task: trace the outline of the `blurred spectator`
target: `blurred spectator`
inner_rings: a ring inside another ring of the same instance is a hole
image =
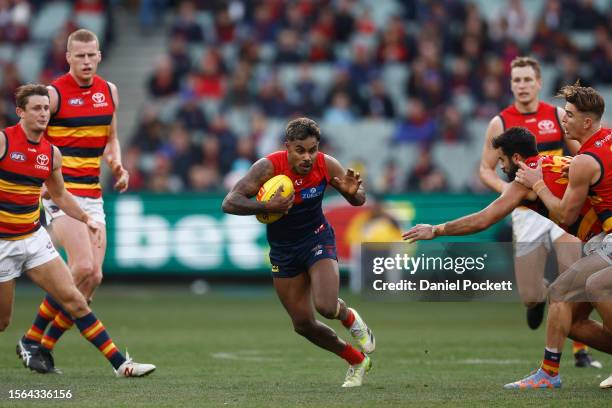
[[[196,154],[191,141],[191,135],[181,122],[177,122],[172,124],[167,142],[161,145],[158,151],[164,155],[172,163],[171,170],[172,174],[178,176],[181,180],[183,184],[187,185],[189,169],[197,160]]]
[[[566,14],[570,16],[572,21],[571,28],[578,30],[589,30],[596,26],[605,22],[604,17],[596,8],[593,0],[570,0],[563,3],[566,10]]]
[[[373,78],[369,84],[369,91],[368,96],[366,99],[366,115],[372,119],[393,119],[395,115],[395,110],[391,99],[381,78]]]
[[[180,123],[189,131],[204,131],[207,129],[208,125],[206,117],[203,111],[199,106],[198,101],[194,92],[186,88],[181,94],[181,104],[175,115],[175,120]]]
[[[233,42],[235,38],[236,27],[230,16],[229,11],[226,7],[218,12],[216,16],[215,23],[216,39],[218,43],[224,44],[228,44]]]
[[[334,24],[335,38],[338,42],[345,43],[349,40],[354,31],[355,21],[353,14],[354,4],[353,0],[339,0],[336,12],[334,18]]]
[[[193,74],[189,81],[190,85],[198,97],[216,100],[221,100],[224,96],[226,92],[225,79],[222,71],[221,60],[217,50],[211,49],[206,53],[202,59],[202,65],[201,72]]]
[[[257,106],[268,116],[282,118],[286,117],[290,113],[290,108],[286,98],[285,91],[281,85],[276,74],[272,74],[269,78],[265,79],[262,84],[257,97]]]
[[[558,59],[557,65],[561,68],[553,82],[552,95],[554,97],[563,86],[574,84],[579,79],[582,86],[591,86],[591,80],[585,73],[580,71],[580,62],[576,56],[569,54],[561,54]]]
[[[371,80],[371,78],[379,73],[380,67],[373,61],[372,54],[368,47],[357,43],[353,48],[353,60],[349,66],[349,70],[351,81],[358,86],[361,84],[362,86]]]
[[[441,142],[450,143],[466,140],[467,132],[463,120],[461,112],[453,105],[448,105],[444,108],[439,133]]]
[[[392,16],[380,40],[378,51],[378,59],[382,62],[403,62],[410,61],[413,55],[404,26],[404,24],[399,16]]]
[[[253,27],[253,36],[255,40],[265,43],[272,43],[276,38],[280,24],[275,17],[272,5],[270,2],[262,2],[256,6]]]
[[[280,64],[285,63],[297,63],[303,60],[302,54],[300,50],[298,34],[295,30],[285,29],[280,32],[278,39],[278,49],[275,58],[275,62]]]
[[[221,113],[214,118],[209,128],[211,135],[217,139],[219,143],[218,154],[219,155],[218,160],[220,173],[224,175],[231,170],[233,163],[237,156],[237,138],[228,125],[225,115]]]
[[[170,30],[172,36],[179,35],[183,36],[188,43],[200,43],[204,41],[204,34],[201,26],[195,21],[196,9],[194,3],[188,0],[184,0],[180,2],[178,9],[178,14]]]
[[[492,26],[491,34],[494,40],[500,41],[506,38],[511,39],[520,44],[527,44],[533,34],[534,24],[532,14],[527,12],[525,8],[522,0],[507,0],[506,5],[499,10],[497,20]]]
[[[182,35],[174,35],[171,36],[168,48],[168,54],[172,62],[175,74],[180,78],[185,77],[189,72],[191,68],[191,58],[188,49],[188,43]]]
[[[148,81],[148,90],[150,95],[156,98],[170,96],[176,94],[179,90],[179,79],[176,73],[171,59],[166,55],[158,57],[154,71]]]
[[[144,152],[151,153],[157,151],[165,139],[166,133],[164,125],[158,118],[158,111],[152,107],[146,107],[141,115],[141,120],[135,133],[132,137],[132,144],[139,147]]]
[[[153,170],[148,179],[148,184],[147,189],[152,192],[157,193],[176,193],[183,190],[184,186],[179,177],[171,173],[172,164],[169,158],[162,153],[157,153],[154,157],[154,163]]]
[[[593,69],[594,73],[594,77],[600,82],[607,85],[612,85],[612,42],[610,39],[606,45],[604,51],[605,51],[604,58],[595,61]]]
[[[333,97],[331,105],[325,110],[323,117],[323,121],[330,126],[348,124],[352,123],[356,117],[351,110],[350,101],[348,95],[343,92],[336,92]]]
[[[448,186],[447,180],[444,174],[433,162],[429,149],[422,149],[421,153],[418,157],[417,161],[406,183],[406,189],[409,191],[416,191],[428,193],[433,192],[438,192],[447,190]]]
[[[410,142],[417,142],[425,145],[430,143],[437,137],[437,125],[435,120],[428,114],[422,101],[418,99],[408,99],[406,106],[406,113],[405,118],[398,123],[394,132],[393,138],[393,142],[397,143]]]
[[[167,0],[140,0],[139,18],[140,20],[141,29],[145,35],[149,32],[155,29],[157,25],[161,22],[167,6]]]
[[[197,192],[214,192],[219,190],[219,182],[220,176],[217,169],[211,166],[195,165],[189,169],[189,186],[192,191]]]
[[[311,65],[306,63],[300,65],[299,72],[299,77],[295,85],[295,88],[290,92],[289,97],[293,106],[294,113],[301,116],[319,116],[320,110],[319,102],[320,98],[318,91],[317,85],[312,77]]]
[[[129,173],[130,177],[129,182],[129,187],[128,191],[133,192],[140,191],[145,189],[145,176],[140,167],[141,155],[140,147],[133,145],[126,149],[124,155],[123,164],[125,168]],[[112,182],[104,184],[108,187],[113,186]]]
[[[330,62],[335,60],[335,56],[331,41],[322,30],[316,30],[312,29],[309,35],[309,48],[307,52],[307,58],[309,62],[317,63],[318,62]]]
[[[41,83],[49,83],[53,80],[69,71],[69,65],[66,59],[66,43],[67,37],[64,31],[60,31],[53,39],[51,45],[47,50],[45,54],[43,66],[43,71],[41,74]]]
[[[379,193],[389,194],[392,193],[399,193],[403,191],[402,179],[399,168],[396,161],[390,158],[385,164],[385,166],[381,175],[374,183],[374,190]]]
[[[492,118],[508,104],[499,80],[495,76],[489,75],[484,78],[482,88],[482,96],[477,103],[477,107],[474,111],[474,116],[479,119],[488,120]]]
[[[348,95],[352,110],[361,114],[364,110],[364,102],[360,90],[352,81],[350,76],[350,72],[346,66],[342,65],[338,65],[336,68],[332,84],[325,99],[325,104],[330,105],[336,93],[342,92]]]

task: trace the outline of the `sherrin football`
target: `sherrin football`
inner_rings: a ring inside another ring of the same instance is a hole
[[[256,199],[261,202],[268,202],[280,188],[283,187],[281,194],[284,198],[290,196],[294,191],[293,183],[290,178],[285,175],[277,175],[266,181],[257,194]],[[255,216],[260,223],[269,224],[274,222],[281,218],[284,214],[282,213],[270,213],[266,214],[259,214]]]

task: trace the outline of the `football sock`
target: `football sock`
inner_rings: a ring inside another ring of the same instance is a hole
[[[551,351],[547,348],[545,348],[544,358],[541,367],[543,370],[551,376],[556,376],[559,372],[559,367],[562,353],[559,353]]]
[[[364,354],[356,349],[351,345],[347,343],[342,351],[338,355],[346,361],[351,365],[355,365],[361,363],[365,358]]]
[[[62,310],[59,304],[53,300],[51,296],[47,294],[40,305],[38,313],[31,327],[21,339],[26,343],[41,343],[45,329],[46,329],[48,324],[55,318],[58,313]]]
[[[43,338],[41,343],[46,349],[52,350],[59,339],[64,333],[72,327],[74,323],[70,317],[63,312],[61,312],[56,315],[54,320],[52,324]]]
[[[74,322],[84,337],[102,352],[115,369],[118,369],[126,360],[124,356],[120,353],[107,332],[104,326],[91,311],[90,313],[85,316],[74,320]]]
[[[355,320],[355,317],[351,309],[347,309],[347,315],[346,319],[341,321],[344,327],[349,328],[351,327]]]
[[[588,352],[588,346],[580,342],[576,341],[574,341],[572,345],[572,350],[573,354],[575,354],[581,351]]]

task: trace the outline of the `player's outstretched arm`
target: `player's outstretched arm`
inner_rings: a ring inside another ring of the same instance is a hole
[[[294,195],[293,194],[288,197],[283,197],[278,193],[269,201],[264,203],[255,200],[251,200],[257,193],[263,184],[274,175],[274,169],[272,164],[267,158],[262,158],[252,165],[247,174],[239,181],[227,195],[223,201],[222,208],[225,213],[240,215],[253,215],[265,213],[285,213],[292,207]]]
[[[349,168],[345,171],[341,164],[334,158],[328,155],[325,155],[326,164],[330,179],[330,183],[352,206],[362,206],[366,201],[365,191],[362,185],[362,180],[360,174]]]
[[[529,190],[518,183],[514,182],[508,185],[500,196],[488,206],[480,211],[446,223],[434,226],[427,224],[419,224],[403,234],[403,239],[412,242],[420,240],[431,240],[438,236],[447,235],[453,236],[460,235],[466,235],[476,233],[486,229],[498,222],[510,213],[527,197]]]
[[[84,212],[76,201],[71,193],[66,190],[61,172],[61,168],[62,158],[58,148],[53,145],[53,167],[51,176],[45,182],[49,194],[57,206],[69,216],[85,223],[94,235],[96,239],[97,245],[101,245],[101,230],[99,225]]]

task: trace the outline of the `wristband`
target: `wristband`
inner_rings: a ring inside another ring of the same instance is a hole
[[[538,195],[540,194],[540,192],[547,188],[543,180],[540,179],[532,186],[532,190]]]

